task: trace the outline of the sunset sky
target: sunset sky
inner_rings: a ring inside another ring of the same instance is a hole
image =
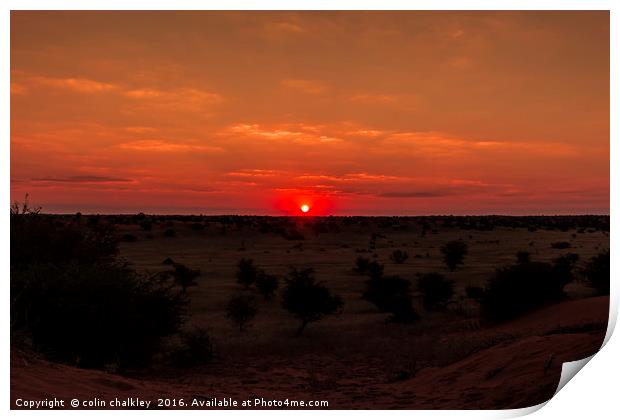
[[[310,205],[309,214],[359,215],[609,213],[609,12],[25,12],[11,12],[11,199],[21,201],[26,193],[47,212],[119,213],[298,214],[303,203]]]

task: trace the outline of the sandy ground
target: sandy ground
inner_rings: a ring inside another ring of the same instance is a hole
[[[557,385],[562,363],[591,355],[599,349],[605,333],[608,314],[608,298],[594,297],[580,279],[566,287],[569,300],[531,313],[498,327],[479,322],[475,304],[463,296],[466,285],[483,285],[496,268],[515,262],[516,251],[529,250],[533,260],[546,261],[571,251],[580,254],[579,269],[589,257],[610,246],[607,232],[556,231],[498,228],[492,231],[466,231],[442,228],[422,236],[418,229],[396,230],[373,225],[341,226],[341,230],[317,235],[299,225],[306,238],[302,241],[289,241],[274,233],[261,233],[249,227],[230,227],[224,232],[215,223],[200,231],[191,230],[188,224],[176,222],[171,226],[158,225],[150,232],[143,232],[134,225],[119,226],[119,233],[133,233],[139,240],[121,243],[121,255],[137,269],[154,272],[168,268],[160,263],[167,257],[201,271],[197,286],[189,290],[190,305],[187,325],[206,328],[214,341],[215,357],[208,364],[190,369],[173,368],[160,359],[148,371],[128,372],[123,376],[50,363],[26,350],[13,348],[11,359],[11,403],[15,408],[15,398],[102,398],[181,398],[206,402],[212,398],[302,400],[328,400],[330,409],[360,408],[512,408],[530,406],[550,399]],[[260,298],[258,316],[243,334],[225,316],[226,302],[241,287],[235,283],[236,265],[240,258],[251,258],[266,272],[282,276],[293,266],[313,266],[317,278],[345,299],[343,313],[309,325],[301,338],[292,337],[298,322],[282,309],[278,297],[268,302]],[[439,271],[456,283],[453,308],[445,313],[427,313],[416,303],[422,320],[410,325],[386,324],[386,316],[360,298],[365,279],[352,270],[357,256],[372,257],[374,252],[385,265],[386,275],[396,274],[414,281],[418,272]],[[452,273],[445,270],[438,247],[447,241],[463,238],[470,248],[463,267]],[[396,264],[388,257],[394,249],[406,250],[410,257],[404,264]],[[367,253],[371,232],[380,234],[375,250]],[[551,242],[570,241],[571,248],[564,250],[552,249]],[[174,227],[177,237],[165,238],[162,231]]]
[[[368,408],[421,409],[473,409],[526,407],[546,401],[553,395],[559,380],[562,363],[591,355],[599,349],[604,337],[608,306],[608,298],[591,298],[557,304],[534,312],[523,318],[504,325],[479,331],[481,335],[495,336],[508,330],[512,337],[446,366],[423,368],[409,378],[380,380],[369,359],[365,365],[352,366],[336,359],[320,361],[310,356],[297,359],[292,366],[289,360],[265,356],[254,363],[219,369],[215,366],[208,366],[180,377],[149,379],[129,378],[97,371],[79,369],[48,362],[27,351],[13,350],[11,356],[11,395],[13,409],[17,398],[35,400],[55,397],[68,400],[72,398],[83,400],[97,398],[104,400],[134,398],[138,397],[156,402],[157,398],[183,398],[187,402],[229,397],[239,401],[250,398],[312,400],[327,400],[331,409]],[[598,329],[587,327],[594,323],[601,323]],[[592,331],[582,332],[583,327]]]
[[[468,285],[483,286],[491,274],[498,268],[516,262],[516,252],[523,250],[530,252],[532,260],[550,262],[553,258],[571,252],[579,254],[578,270],[588,259],[609,246],[608,232],[587,232],[578,234],[575,230],[561,231],[515,229],[499,227],[492,231],[480,231],[439,228],[437,233],[429,232],[423,237],[419,228],[413,225],[407,230],[396,230],[371,223],[364,226],[337,226],[341,231],[315,234],[302,221],[298,228],[306,236],[303,241],[287,240],[274,233],[263,234],[250,227],[229,227],[224,234],[219,226],[212,224],[203,231],[192,231],[186,223],[175,222],[171,227],[177,232],[174,238],[163,238],[163,231],[168,226],[157,226],[150,232],[141,232],[135,225],[119,226],[119,233],[131,233],[139,238],[137,242],[121,243],[121,255],[138,270],[159,271],[169,268],[160,264],[167,256],[194,269],[200,269],[202,274],[197,280],[198,286],[190,289],[190,324],[208,328],[220,342],[239,341],[238,333],[225,316],[225,308],[230,297],[241,289],[234,278],[240,258],[252,258],[255,264],[271,274],[282,276],[288,273],[290,267],[313,267],[317,279],[344,298],[345,305],[341,316],[327,318],[308,329],[343,331],[362,330],[383,323],[384,316],[377,316],[375,307],[360,298],[366,277],[358,275],[352,270],[358,256],[373,258],[373,253],[385,266],[385,275],[398,275],[411,280],[415,291],[416,273],[438,271],[455,282],[455,300],[461,300]],[[297,327],[297,322],[281,308],[279,299],[269,302],[262,302],[252,330],[257,333],[253,340],[269,342],[290,336]],[[454,272],[448,272],[441,258],[440,248],[443,243],[459,239],[464,240],[470,249],[463,266]],[[579,280],[567,286],[566,291],[572,297],[586,297],[592,293],[580,284]],[[396,249],[406,251],[410,256],[402,265],[390,261],[390,254]],[[376,241],[376,250],[367,253],[372,232],[381,235]],[[572,245],[570,249],[553,249],[550,243],[566,241]],[[470,302],[459,301],[467,307]]]

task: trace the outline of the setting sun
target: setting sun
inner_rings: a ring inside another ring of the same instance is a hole
[[[307,204],[303,204],[300,208],[303,213],[307,213],[310,209],[310,208]]]

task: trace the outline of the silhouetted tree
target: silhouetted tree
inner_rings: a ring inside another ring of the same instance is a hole
[[[553,260],[553,267],[556,277],[564,279],[565,284],[571,283],[574,279],[573,269],[575,265],[579,259],[579,255],[574,253],[567,253],[569,254],[562,255],[558,257]]]
[[[397,264],[401,264],[405,262],[408,258],[408,253],[399,249],[393,251],[390,258]]]
[[[257,308],[254,296],[247,294],[239,294],[232,297],[229,301],[227,307],[227,317],[239,326],[239,331],[243,331],[247,324],[256,316]]]
[[[610,295],[610,254],[609,250],[606,250],[591,258],[587,263],[584,272],[584,274],[591,286],[596,289],[598,295]]]
[[[323,316],[335,313],[342,307],[344,303],[341,297],[337,295],[332,295],[328,289],[321,284],[316,282],[314,276],[314,270],[310,268],[300,269],[293,268],[287,277],[285,277],[286,286],[282,295],[282,307],[301,320],[301,324],[295,336],[300,336],[303,332],[308,323],[320,320]]]
[[[377,261],[373,261],[368,264],[368,268],[367,271],[371,278],[379,278],[383,276],[384,270],[384,265],[380,263]]]
[[[181,342],[179,348],[176,349],[172,355],[173,362],[182,367],[191,367],[204,364],[213,358],[213,344],[210,336],[207,330],[200,328],[196,328],[190,331],[182,333],[180,338]]]
[[[257,275],[255,284],[258,291],[268,300],[272,298],[279,285],[279,281],[277,276],[268,274],[263,270],[259,268]]]
[[[528,263],[531,261],[530,254],[528,251],[518,251],[516,255],[517,257],[517,263],[521,264],[524,263]]]
[[[370,259],[365,257],[359,256],[356,260],[354,270],[360,274],[365,274],[368,272],[370,261]]]
[[[182,264],[174,263],[173,266],[174,268],[171,273],[176,283],[180,285],[182,289],[183,293],[186,293],[188,287],[195,286],[198,284],[194,281],[200,274],[200,270],[193,270]]]
[[[440,250],[443,255],[443,259],[448,268],[452,271],[456,269],[458,265],[462,265],[465,256],[468,252],[467,244],[459,240],[449,242],[441,246]]]
[[[247,289],[256,282],[258,271],[257,267],[254,264],[252,259],[242,258],[238,264],[238,269],[236,274],[237,282]]]

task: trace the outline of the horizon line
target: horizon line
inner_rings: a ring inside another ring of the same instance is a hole
[[[404,215],[392,214],[362,214],[340,215],[336,214],[328,215],[315,215],[301,214],[297,215],[287,214],[244,214],[228,213],[208,214],[186,213],[148,213],[144,212],[110,213],[86,213],[78,211],[73,213],[49,212],[40,212],[41,215],[66,216],[74,216],[78,214],[85,216],[135,216],[141,214],[148,216],[172,216],[195,217],[292,217],[301,218],[356,217],[406,217],[410,218],[417,217],[610,217],[610,213],[542,213],[520,214],[491,213],[469,214],[408,214]]]

